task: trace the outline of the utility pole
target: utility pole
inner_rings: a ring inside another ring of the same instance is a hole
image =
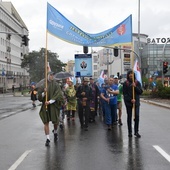
[[[162,51],[162,84],[164,87],[164,76],[163,69],[163,65],[165,58],[165,48],[167,44],[169,41],[167,41],[164,45]]]
[[[107,65],[107,75],[109,79],[110,75],[110,69],[109,65],[111,65],[114,61],[114,60],[110,62],[109,60],[109,56],[110,57],[112,53],[109,51],[110,47],[106,47],[106,53],[105,53],[107,57],[107,59],[106,63],[103,64]],[[112,49],[112,48],[111,47],[111,49]]]

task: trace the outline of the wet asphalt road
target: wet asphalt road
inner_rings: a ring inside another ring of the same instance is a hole
[[[13,101],[8,108],[19,108],[24,107],[24,111],[17,111],[11,116],[1,118],[0,123],[0,132],[1,136],[0,143],[0,170],[14,170],[11,166],[17,165],[16,162],[24,154],[23,160],[19,163],[16,169],[19,170],[93,170],[101,170],[105,169],[110,170],[118,169],[123,170],[170,170],[170,161],[159,152],[154,148],[160,148],[168,154],[166,155],[170,155],[170,147],[169,143],[170,139],[169,132],[170,128],[169,124],[170,116],[169,110],[155,106],[146,103],[142,103],[141,109],[140,132],[143,138],[139,139],[134,137],[130,139],[128,137],[126,121],[126,115],[124,105],[123,108],[123,126],[114,126],[113,131],[108,131],[100,116],[96,117],[96,122],[89,125],[89,131],[84,131],[80,129],[80,125],[77,117],[75,122],[68,122],[65,119],[65,125],[64,130],[59,129],[59,141],[54,144],[52,132],[50,135],[51,140],[50,147],[45,147],[45,138],[43,130],[43,126],[38,114],[39,106],[35,109],[31,110],[30,98],[20,97],[19,98],[11,97],[11,99],[1,99],[0,106],[6,107],[1,102],[7,103],[9,100]],[[2,113],[5,114],[10,114],[10,110],[8,113]],[[50,123],[50,127],[52,131],[52,126]]]

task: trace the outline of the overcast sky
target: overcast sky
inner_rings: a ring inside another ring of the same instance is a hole
[[[138,22],[139,0],[48,0],[49,3],[60,12],[69,20],[74,24],[84,31],[90,33],[98,33],[113,27],[118,24],[126,18],[132,13],[132,19],[133,33],[138,33]],[[46,44],[46,16],[47,0],[10,0],[27,26],[29,31],[29,35],[30,41],[29,43],[30,51],[34,50],[39,51],[41,47],[45,48]],[[140,33],[146,34],[152,38],[170,38],[170,18],[169,20],[170,12],[169,8],[170,6],[170,0],[140,0]],[[60,57],[59,59],[64,62],[74,59],[74,53],[83,53],[83,48],[80,46],[70,44],[48,34],[48,41],[47,39],[48,50],[58,53]],[[94,48],[94,50],[98,50],[100,48]]]

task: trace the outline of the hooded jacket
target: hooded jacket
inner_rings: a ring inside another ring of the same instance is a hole
[[[132,108],[133,104],[131,101],[133,98],[133,91],[132,80],[129,76],[132,72],[132,70],[131,70],[129,71],[128,71],[127,75],[127,79],[123,84],[123,91],[124,101],[126,106],[131,106]],[[137,79],[136,81],[135,73],[134,76],[134,82],[136,83],[136,87],[134,87],[134,99],[136,100],[135,105],[135,106],[139,106],[140,104],[140,96],[143,92],[140,82]]]

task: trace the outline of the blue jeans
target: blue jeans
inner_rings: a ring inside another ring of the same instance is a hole
[[[111,111],[112,123],[112,124],[117,121],[117,104],[110,104]]]
[[[106,102],[102,103],[104,104],[104,108],[105,112],[104,110],[105,114],[104,117],[105,115],[105,122],[107,125],[111,125],[112,123],[111,110],[111,109],[110,105]]]

